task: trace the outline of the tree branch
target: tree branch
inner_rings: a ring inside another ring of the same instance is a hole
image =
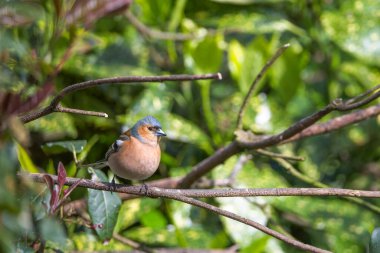
[[[253,94],[253,92],[256,87],[258,82],[260,81],[267,71],[272,65],[282,54],[290,45],[291,44],[286,44],[282,46],[275,52],[275,53],[267,62],[256,77],[252,83],[247,94],[246,95],[242,104],[239,111],[238,116],[237,125],[237,129],[242,129],[243,125],[243,117],[249,100]]]
[[[341,116],[332,119],[324,123],[317,124],[313,125],[290,138],[280,143],[286,143],[291,142],[313,136],[328,133],[339,129],[344,127],[376,116],[380,114],[380,104],[363,109]]]
[[[226,146],[218,150],[212,155],[208,157],[193,167],[191,171],[179,181],[179,188],[188,188],[198,179],[206,174],[218,165],[226,161],[230,157],[241,152],[245,149],[251,150],[255,150],[272,146],[285,142],[292,137],[306,129],[323,117],[334,110],[339,111],[345,111],[350,110],[371,102],[380,96],[379,86],[376,87],[352,99],[345,101],[341,99],[336,99],[322,109],[300,120],[282,132],[281,133],[269,136],[256,136],[251,133],[247,133],[238,129],[238,133],[244,133],[244,138],[238,138]],[[351,116],[345,115],[348,117],[345,124],[340,124],[340,127],[342,127],[376,115],[380,114],[380,110],[377,106],[370,109],[368,108],[358,113],[360,115],[354,115],[358,112],[350,113]],[[322,134],[327,132],[322,128],[313,131],[313,135]]]
[[[34,120],[47,115],[54,112],[64,112],[77,113],[87,115],[91,115],[105,117],[109,116],[105,113],[99,112],[94,112],[75,109],[67,108],[63,108],[60,103],[64,96],[77,91],[101,85],[120,83],[118,84],[127,83],[157,82],[172,81],[189,81],[194,80],[215,79],[220,80],[223,78],[219,72],[215,74],[193,75],[181,75],[159,76],[136,76],[120,77],[106,78],[94,80],[91,80],[67,86],[63,89],[56,95],[48,106],[35,112],[31,112],[20,116],[20,120],[24,123],[27,123]]]
[[[329,188],[329,186],[312,178],[307,175],[303,174],[296,169],[293,165],[284,159],[280,158],[274,158],[274,160],[280,164],[286,171],[296,178],[313,186],[316,187],[327,189]],[[366,208],[375,213],[380,214],[380,208],[377,206],[361,199],[355,198],[351,198],[356,196],[352,195],[353,196],[345,195],[341,196],[346,200],[350,202],[361,206]]]
[[[133,194],[142,196],[155,197],[162,197],[172,199],[203,208],[218,214],[248,225],[261,231],[295,247],[312,252],[324,253],[331,252],[295,240],[256,222],[238,215],[234,213],[227,211],[193,198],[191,197],[232,197],[237,196],[241,197],[254,196],[259,196],[257,190],[262,190],[261,196],[278,196],[283,192],[290,195],[281,195],[285,196],[341,196],[338,194],[349,194],[353,196],[380,197],[380,192],[360,191],[354,190],[334,189],[311,189],[303,188],[299,189],[295,188],[273,189],[222,189],[200,190],[186,189],[188,190],[170,189],[164,189],[155,187],[133,186],[126,186],[118,184],[114,186],[110,183],[98,182],[86,179],[71,178],[67,177],[64,185],[69,185],[78,184],[78,186],[88,188],[99,190]],[[28,174],[18,173],[19,176],[28,178],[40,183],[44,183],[44,174],[38,173]],[[56,175],[50,175],[56,184],[58,180]],[[311,195],[314,190],[316,190],[314,195]],[[299,195],[294,194],[298,190]],[[339,193],[342,190],[344,191]]]

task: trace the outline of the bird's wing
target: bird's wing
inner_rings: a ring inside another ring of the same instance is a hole
[[[130,139],[131,133],[129,129],[128,131],[127,131],[120,135],[118,139],[111,145],[106,153],[105,158],[106,162],[112,154],[117,152],[120,148],[124,142],[125,141],[129,141]]]

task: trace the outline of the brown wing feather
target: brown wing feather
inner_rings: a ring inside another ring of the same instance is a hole
[[[129,129],[119,136],[119,138],[111,145],[106,153],[105,158],[105,160],[108,160],[110,156],[111,155],[119,150],[124,141],[129,141],[130,139],[131,134],[130,129]]]

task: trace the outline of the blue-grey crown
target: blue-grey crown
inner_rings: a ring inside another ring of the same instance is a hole
[[[142,125],[147,125],[156,126],[160,128],[161,128],[161,124],[160,123],[157,119],[152,116],[149,115],[140,120],[132,127],[131,132],[132,136],[133,136],[137,138],[141,141],[143,141],[141,137],[138,132],[138,128]]]
[[[149,125],[156,126],[161,128],[161,124],[160,123],[157,119],[152,116],[148,115],[150,116],[147,116],[137,122],[136,125],[138,124],[139,125]]]

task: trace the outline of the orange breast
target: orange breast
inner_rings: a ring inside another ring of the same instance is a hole
[[[135,180],[143,180],[151,176],[158,168],[160,160],[160,148],[158,143],[154,143],[150,144],[140,142],[137,138],[131,137],[130,141],[125,141],[125,142],[118,152],[111,155],[108,160],[109,166],[114,173],[118,176],[126,179]]]

